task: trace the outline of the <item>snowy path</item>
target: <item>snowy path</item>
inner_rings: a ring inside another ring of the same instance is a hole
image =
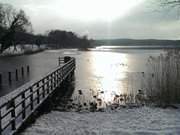
[[[176,135],[174,134],[180,135],[180,109],[175,110],[173,109],[165,109],[155,108],[141,107],[143,108],[129,109],[122,109],[114,111],[100,112],[91,113],[65,112],[52,111],[51,113],[42,116],[30,127],[22,134],[25,135],[97,135],[105,135],[134,134],[142,134],[140,135],[149,134],[171,134]]]

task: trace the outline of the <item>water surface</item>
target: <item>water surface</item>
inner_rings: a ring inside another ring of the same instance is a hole
[[[106,49],[100,48],[94,49],[91,51],[79,51],[75,49],[67,50],[66,49],[62,50],[48,50],[44,52],[32,55],[19,56],[15,57],[0,57],[0,71],[3,76],[3,83],[2,87],[0,91],[0,95],[2,96],[8,93],[21,85],[26,82],[35,78],[41,77],[44,74],[48,72],[53,68],[58,67],[58,57],[61,56],[61,57],[66,56],[71,56],[76,58],[77,67],[75,73],[75,89],[73,97],[75,99],[78,95],[78,90],[82,90],[85,98],[91,100],[92,96],[90,95],[96,95],[101,92],[104,100],[108,102],[112,100],[113,95],[125,93],[135,91],[139,88],[143,87],[143,83],[136,83],[142,81],[141,74],[142,72],[146,72],[147,68],[147,60],[149,56],[157,56],[161,53],[163,53],[163,49],[125,49],[115,48],[111,47],[107,49],[107,46]],[[27,66],[25,65],[30,65],[30,75],[25,75],[24,79],[19,75],[19,81],[13,81],[11,85],[8,84],[7,77],[7,73],[10,71],[14,73],[16,68],[19,69],[23,66]]]

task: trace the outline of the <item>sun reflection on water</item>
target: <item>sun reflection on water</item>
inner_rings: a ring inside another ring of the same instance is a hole
[[[98,52],[96,53],[92,53],[92,67],[94,76],[96,76],[97,77],[99,82],[98,89],[101,91],[103,91],[103,95],[101,95],[101,98],[103,98],[105,102],[111,102],[113,99],[114,95],[117,95],[122,94],[126,92],[126,86],[124,82],[126,79],[126,74],[128,67],[128,63],[127,54],[122,54],[110,52],[106,52],[100,53],[102,52]]]

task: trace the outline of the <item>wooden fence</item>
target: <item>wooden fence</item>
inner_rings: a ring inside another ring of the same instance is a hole
[[[61,57],[59,60],[59,66],[51,72],[43,77],[34,81],[32,81],[24,85],[13,92],[4,97],[0,98],[0,135],[15,134],[22,125],[22,124],[26,122],[27,120],[40,105],[51,95],[53,91],[57,89],[57,87],[61,85],[61,84],[67,77],[72,75],[75,69],[75,58],[69,57],[65,57],[62,59]]]

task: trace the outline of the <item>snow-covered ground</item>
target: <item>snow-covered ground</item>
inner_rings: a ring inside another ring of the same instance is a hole
[[[1,54],[0,55],[4,56],[9,55],[18,55],[23,54],[30,51],[34,52],[39,50],[40,49],[45,49],[46,47],[46,45],[41,45],[41,48],[40,48],[36,45],[30,45],[26,44],[26,45],[21,46],[23,45],[17,45],[15,49],[14,46],[12,46],[8,48]]]
[[[136,134],[140,135],[163,134],[167,134],[180,135],[180,109],[166,109],[146,107],[135,108],[131,109],[123,108],[116,110],[111,111],[107,109],[105,112],[66,112],[52,111],[51,113],[43,115],[39,118],[37,120],[33,125],[25,130],[26,131],[21,134],[24,135],[79,135],[121,135]]]

